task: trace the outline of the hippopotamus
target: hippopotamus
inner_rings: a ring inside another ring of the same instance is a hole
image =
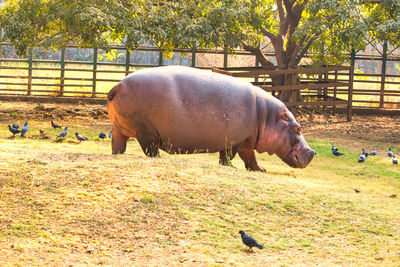
[[[231,161],[237,152],[248,170],[265,171],[256,161],[255,152],[262,153],[275,154],[291,167],[304,168],[309,164],[314,155],[301,133],[301,128],[292,114],[282,102],[260,88],[238,78],[205,70],[181,66],[163,66],[136,71],[126,77],[108,92],[108,112],[112,125],[112,154],[125,153],[128,138],[133,137],[137,139],[143,151],[147,156],[154,157],[159,155],[159,148],[171,154],[211,153],[219,152],[220,164],[225,165],[231,165]]]

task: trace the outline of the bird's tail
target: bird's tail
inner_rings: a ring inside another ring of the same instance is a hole
[[[257,243],[256,246],[260,249],[262,249],[265,248],[261,245]]]
[[[109,91],[109,92],[107,97],[109,101],[112,101],[115,96],[118,92],[119,90],[119,86],[120,88],[119,84],[115,86]]]

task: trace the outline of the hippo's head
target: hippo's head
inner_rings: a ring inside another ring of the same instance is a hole
[[[268,115],[267,121],[259,139],[256,149],[259,153],[266,151],[271,155],[275,154],[291,167],[298,168],[304,168],[310,163],[314,156],[314,152],[308,145],[301,133],[301,128],[290,111],[286,107],[278,109],[279,111],[270,112]]]

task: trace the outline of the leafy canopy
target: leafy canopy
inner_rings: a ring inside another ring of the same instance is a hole
[[[24,53],[27,47],[40,45],[53,48],[63,47],[72,43],[84,47],[99,47],[109,51],[111,42],[121,42],[133,49],[142,44],[147,43],[158,46],[168,54],[175,47],[189,48],[194,46],[211,48],[222,47],[231,51],[242,47],[256,54],[258,45],[266,41],[273,44],[278,60],[278,64],[284,67],[292,64],[296,65],[306,52],[312,52],[316,60],[330,62],[343,60],[343,54],[352,48],[358,50],[364,48],[367,39],[387,39],[395,45],[400,44],[400,0],[383,0],[381,4],[375,4],[369,0],[234,0],[58,0],[9,0],[6,6],[0,10],[0,26],[4,31],[4,36],[16,46],[19,53]]]

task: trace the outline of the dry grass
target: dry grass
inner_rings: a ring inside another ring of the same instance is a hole
[[[70,134],[63,143],[53,142],[59,130],[50,129],[48,121],[30,120],[30,137],[9,139],[8,125],[11,119],[0,123],[0,265],[123,265],[229,265],[253,265],[257,266],[276,265],[398,265],[400,258],[400,207],[399,199],[386,196],[400,191],[400,168],[391,164],[390,160],[383,155],[369,159],[365,164],[357,164],[358,151],[353,150],[354,140],[338,143],[347,156],[338,159],[330,155],[330,141],[315,137],[309,142],[319,153],[309,167],[301,170],[290,168],[275,157],[257,155],[261,165],[267,169],[267,173],[247,172],[238,156],[233,162],[235,168],[219,166],[217,154],[171,155],[162,152],[161,157],[153,159],[145,157],[136,141],[129,141],[126,155],[110,156],[110,139],[100,140],[96,137],[100,131],[106,131],[109,126],[107,120],[69,120]],[[242,244],[238,232],[241,228],[266,247],[251,254]],[[79,143],[72,138],[75,130],[87,136],[91,141]],[[46,140],[32,139],[43,128],[51,138]],[[354,188],[360,189],[361,193],[355,193]]]

